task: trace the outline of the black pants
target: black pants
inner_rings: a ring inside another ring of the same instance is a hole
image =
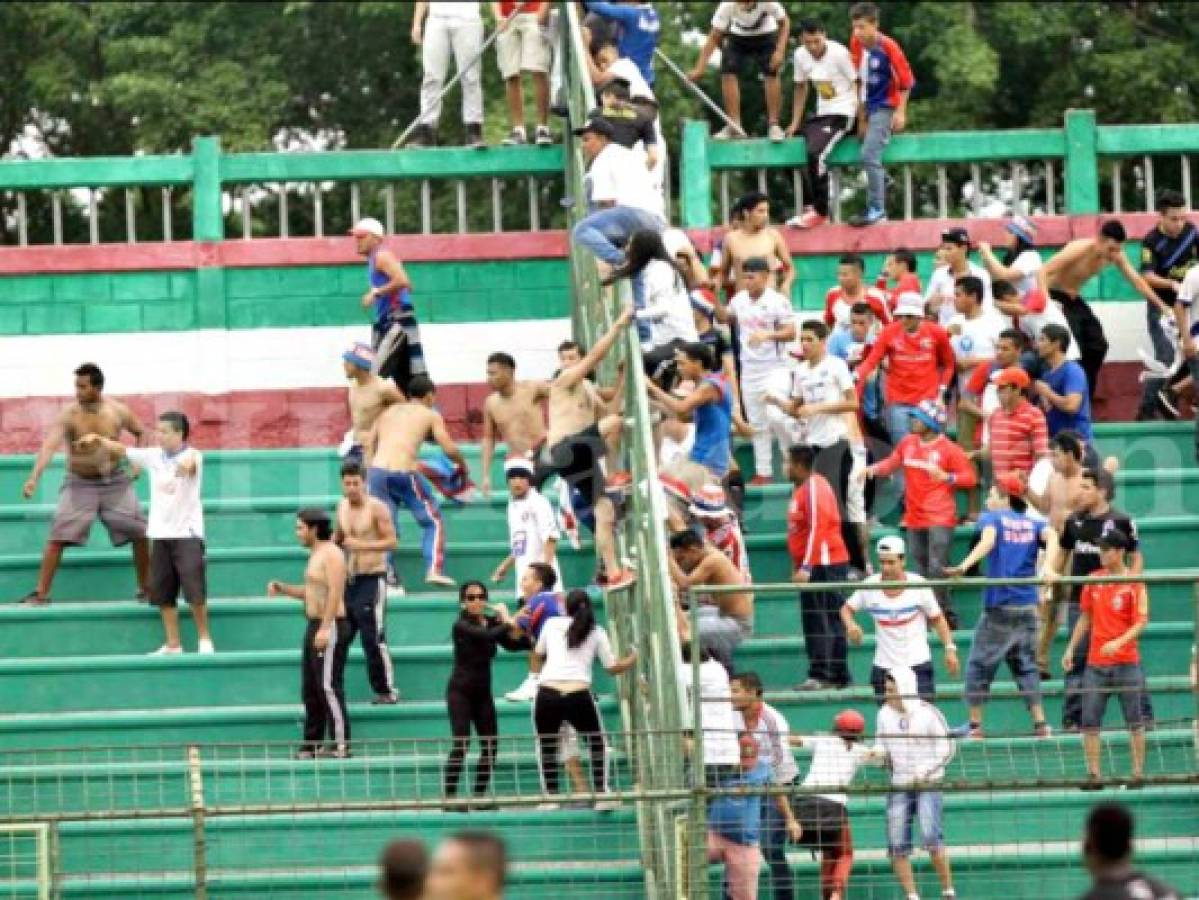
[[[840,140],[848,133],[851,126],[851,118],[844,116],[814,116],[804,122],[801,131],[806,143],[807,165],[804,174],[806,197],[817,213],[827,217],[829,213],[829,172],[826,160]]]
[[[848,647],[845,627],[839,615],[844,596],[836,592],[800,591],[801,620],[806,652],[809,662],[808,677],[840,687],[848,685],[851,681],[847,660]],[[848,573],[845,563],[828,566],[815,566],[811,573],[811,582],[844,582]]]
[[[334,620],[326,648],[319,651],[313,644],[320,625],[318,620],[309,620],[302,646],[302,669],[301,692],[305,713],[303,731],[305,748],[314,750],[320,748],[328,739],[336,750],[347,750],[350,739],[350,723],[344,691],[344,673],[350,642],[350,624],[343,618]]]
[[[423,353],[419,327],[414,310],[402,310],[372,325],[372,347],[377,354],[371,373],[392,379],[399,389],[406,395],[412,378],[418,375],[427,375],[427,368]]]
[[[550,476],[556,474],[581,496],[582,502],[592,509],[605,492],[605,477],[602,464],[607,452],[607,447],[596,423],[583,430],[568,436],[543,452],[534,475],[534,486],[539,489]]]
[[[395,692],[393,669],[385,633],[386,599],[386,578],[384,574],[355,575],[348,579],[345,597],[347,618],[350,625],[347,643],[351,643],[356,635],[361,635],[361,641],[367,664],[368,678],[374,693],[382,695],[389,695]]]
[[[1073,337],[1077,341],[1081,357],[1079,361],[1088,379],[1090,401],[1094,402],[1100,372],[1109,348],[1102,326],[1087,302],[1080,297],[1076,297],[1054,288],[1050,293],[1052,299],[1059,302]]]
[[[470,741],[472,726],[480,741],[480,751],[476,767],[473,793],[477,796],[486,794],[491,781],[497,754],[498,721],[490,684],[451,683],[447,689],[446,700],[453,738],[453,746],[447,758],[444,774],[444,793],[447,798],[456,796]]]
[[[848,441],[843,439],[823,448],[817,448],[814,464],[814,470],[824,476],[830,485],[837,499],[841,520],[841,534],[850,558],[850,565],[863,573],[866,569],[866,561],[857,526],[849,521],[846,504],[853,464],[851,447]]]
[[[563,693],[551,687],[542,686],[539,690],[534,703],[533,716],[538,740],[539,762],[543,785],[546,792],[552,794],[559,792],[559,775],[557,760],[559,732],[563,723],[570,723],[589,746],[593,788],[598,794],[607,791],[607,774],[604,732],[597,705],[590,689]]]

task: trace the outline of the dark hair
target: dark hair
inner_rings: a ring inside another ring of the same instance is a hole
[[[982,301],[984,290],[984,286],[982,280],[976,276],[972,275],[968,275],[957,278],[955,282],[955,287],[962,290],[966,294],[970,295],[980,302]]]
[[[488,871],[493,877],[497,887],[502,889],[506,881],[507,861],[506,846],[502,838],[491,832],[479,830],[463,830],[449,835],[448,841],[462,845],[470,858],[472,866],[476,869]]]
[[[799,26],[801,34],[822,34],[826,33],[826,29],[823,23],[817,19],[809,18],[801,21]]]
[[[1159,213],[1164,213],[1167,209],[1186,208],[1186,199],[1180,192],[1167,188],[1159,191],[1156,197],[1156,208]]]
[[[525,570],[533,572],[541,584],[544,591],[549,591],[553,589],[557,583],[557,574],[552,566],[543,562],[535,562],[529,564]]]
[[[876,23],[879,21],[879,8],[874,2],[858,2],[853,5],[850,10],[850,17],[852,21],[863,19]]]
[[[1111,239],[1123,243],[1127,238],[1126,231],[1122,223],[1117,220],[1110,220],[1103,223],[1099,230],[1101,237]]]
[[[584,589],[576,588],[567,593],[565,605],[567,614],[572,620],[567,630],[567,647],[572,648],[577,648],[587,639],[596,627],[596,622],[590,596]]]
[[[1066,327],[1056,324],[1048,324],[1041,329],[1041,336],[1047,340],[1056,343],[1062,352],[1067,351],[1070,345],[1071,336],[1069,331]]]
[[[365,478],[365,473],[363,465],[357,458],[348,458],[341,463],[340,470],[340,477],[343,479],[347,477],[352,477]]]
[[[459,602],[461,603],[465,601],[468,590],[475,587],[481,588],[484,594],[484,599],[489,599],[489,593],[486,584],[478,580],[468,580],[460,585],[459,590]]]
[[[736,204],[743,212],[747,212],[764,202],[769,203],[770,199],[766,193],[759,191],[750,191],[738,198]]]
[[[758,696],[762,696],[764,690],[762,681],[760,677],[756,672],[751,671],[739,672],[733,676],[732,681],[738,683],[746,690]]]
[[[180,433],[185,441],[190,433],[190,422],[187,416],[183,413],[179,411],[168,411],[158,415],[158,421],[166,423],[176,431]]]
[[[332,525],[329,515],[325,510],[318,507],[307,507],[297,511],[297,519],[315,532],[318,540],[326,541],[332,537]]]
[[[714,355],[712,349],[707,345],[701,342],[692,342],[684,344],[677,350],[694,361],[699,363],[706,371],[713,371],[715,364]]]
[[[1085,843],[1087,851],[1092,855],[1107,862],[1117,862],[1128,858],[1132,852],[1134,829],[1134,820],[1127,808],[1120,804],[1112,803],[1105,803],[1094,806],[1087,818]]]
[[[816,455],[814,448],[808,445],[797,445],[790,447],[788,452],[789,460],[793,465],[798,465],[810,471],[813,468]]]
[[[1110,472],[1103,468],[1086,467],[1082,470],[1081,477],[1093,483],[1103,494],[1108,501],[1112,500],[1114,496],[1115,486],[1115,482],[1113,477]]]
[[[817,319],[810,319],[803,322],[801,326],[801,331],[807,331],[813,334],[820,340],[826,340],[829,333],[829,328],[824,322]]]
[[[515,360],[509,353],[498,351],[489,355],[486,361],[488,365],[495,364],[503,366],[511,370],[515,370],[516,366]]]
[[[631,93],[629,85],[624,79],[618,78],[612,78],[605,83],[601,88],[599,92],[601,96],[606,93],[611,95],[616,99],[620,101],[627,101],[631,98]]]
[[[903,263],[910,272],[915,272],[917,268],[917,260],[913,251],[905,247],[901,247],[893,251],[891,255],[895,261]]]
[[[1005,280],[996,280],[992,282],[992,295],[993,299],[998,300],[1018,296],[1018,292],[1014,286],[1009,282]]]
[[[683,271],[676,260],[668,254],[659,232],[647,228],[633,232],[625,248],[626,262],[611,273],[611,278],[632,277],[641,273],[651,261],[657,260],[668,264],[673,272],[681,279],[683,275]]]
[[[582,356],[583,352],[582,346],[576,341],[568,338],[558,345],[557,350],[558,353],[570,350],[577,350]]]
[[[1035,245],[1031,242],[1022,234],[1014,232],[1009,232],[1014,235],[1016,239],[1013,245],[1005,250],[1002,260],[1003,265],[1009,267],[1013,266],[1017,258],[1024,252],[1031,249],[1035,249]],[[992,294],[994,297],[994,284],[992,287]]]
[[[864,273],[865,269],[865,264],[863,259],[859,254],[853,253],[848,253],[843,255],[839,258],[838,265],[844,265],[856,267],[859,271]]]
[[[1014,343],[1018,349],[1023,350],[1026,345],[1026,336],[1023,331],[1016,328],[1006,328],[999,333],[997,340],[1008,340]]]
[[[418,840],[395,840],[386,845],[379,859],[380,873],[379,888],[389,900],[418,900],[423,895],[428,869],[428,856],[423,843]]]
[[[854,303],[850,308],[851,315],[868,315],[873,316],[873,308],[866,302],[860,301]]]
[[[96,388],[103,389],[105,382],[104,376],[99,366],[91,362],[82,364],[72,373],[77,377],[87,377],[91,385]]]
[[[435,391],[435,386],[431,379],[426,375],[415,375],[409,380],[406,392],[411,399],[420,399],[432,395]]]
[[[1082,441],[1076,433],[1069,431],[1062,431],[1055,435],[1050,444],[1051,448],[1056,449],[1071,456],[1078,462],[1082,461],[1084,454],[1084,449]]]
[[[692,663],[692,641],[683,641],[681,645],[681,652],[682,658],[685,663]],[[710,650],[702,645],[699,646],[699,659],[701,663],[705,663],[714,659]]]
[[[1008,496],[1009,504],[1012,511],[1019,513],[1024,513],[1028,507],[1028,503],[1025,498]]]
[[[685,530],[673,533],[670,538],[670,550],[698,549],[703,547],[703,539],[694,529],[688,528]]]

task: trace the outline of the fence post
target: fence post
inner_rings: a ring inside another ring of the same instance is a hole
[[[684,124],[681,154],[680,187],[680,205],[682,228],[709,228],[713,226],[711,202],[712,189],[707,147],[709,127],[706,121],[687,120]]]
[[[1099,213],[1099,178],[1097,148],[1097,129],[1094,110],[1071,110],[1065,113],[1065,210],[1068,215],[1086,215]]]
[[[199,746],[193,745],[187,748],[187,761],[189,777],[190,808],[193,824],[193,856],[194,894],[197,900],[208,900],[208,879],[207,850],[205,830],[205,805],[200,750]]]
[[[220,241],[224,239],[223,215],[221,201],[220,160],[220,146],[218,137],[195,137],[193,141],[193,177],[192,196],[193,218],[193,241]]]

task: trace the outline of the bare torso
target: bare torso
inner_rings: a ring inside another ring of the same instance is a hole
[[[67,470],[80,478],[93,479],[107,476],[117,467],[120,457],[102,448],[88,452],[76,451],[74,444],[82,436],[94,433],[111,440],[118,440],[128,421],[128,412],[125,406],[117,401],[103,399],[93,408],[85,408],[75,402],[63,412],[62,419],[67,456]]]
[[[714,548],[709,549],[695,570],[702,571],[704,583],[725,586],[745,586],[745,578],[737,567],[725,554]],[[717,605],[722,615],[745,620],[753,617],[753,593],[748,591],[734,593],[720,594],[700,600],[706,605]]]
[[[304,609],[306,617],[311,620],[320,619],[324,614],[326,605],[329,601],[329,587],[325,573],[325,564],[329,554],[340,554],[342,551],[330,542],[322,542],[313,549],[306,567],[304,585]],[[336,619],[345,617],[344,601],[333,614]]]
[[[366,496],[357,507],[344,498],[340,501],[337,510],[337,527],[345,536],[370,541],[379,540],[383,537],[376,524],[378,512],[381,508],[387,516],[387,507],[377,498]],[[385,573],[387,568],[387,553],[380,551],[350,551],[348,554],[347,571],[349,575],[376,575]]]
[[[754,257],[762,257],[768,260],[772,274],[771,286],[778,288],[778,274],[783,265],[777,254],[778,235],[774,228],[770,227],[752,233],[742,230],[731,231],[725,236],[724,251],[729,261],[732,278],[736,290],[742,289],[742,268],[745,261]]]
[[[1081,469],[1078,473],[1068,476],[1056,471],[1051,475],[1046,490],[1048,505],[1047,516],[1052,527],[1060,535],[1064,528],[1067,517],[1077,510],[1079,502],[1079,490],[1082,479]]]
[[[360,444],[364,444],[369,433],[385,408],[400,400],[394,386],[373,374],[364,384],[353,380],[349,384],[348,399],[355,441]]]
[[[380,415],[376,423],[377,442],[371,465],[395,472],[409,472],[415,469],[421,445],[431,433],[437,414],[425,406],[412,402],[407,402],[388,406]]]
[[[1089,245],[1089,251],[1081,255],[1078,259],[1055,270],[1047,279],[1047,286],[1052,289],[1057,289],[1073,296],[1078,296],[1086,282],[1099,273],[1110,262],[1093,239],[1082,239],[1081,243]],[[1069,244],[1062,252],[1070,248]]]
[[[547,438],[547,445],[552,447],[563,439],[586,429],[597,423],[602,412],[603,404],[596,388],[590,381],[584,378],[571,387],[561,387],[556,384],[551,384],[549,392],[549,426]]]
[[[492,418],[499,439],[507,445],[508,453],[512,455],[522,455],[540,449],[546,438],[546,427],[541,404],[547,393],[547,386],[538,382],[519,382],[514,385],[512,395],[507,397],[495,391],[485,400],[484,413]]]

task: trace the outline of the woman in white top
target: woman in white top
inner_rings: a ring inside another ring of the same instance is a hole
[[[593,666],[597,656],[608,674],[618,675],[633,668],[637,657],[635,649],[619,660],[614,656],[607,633],[595,620],[590,598],[584,590],[574,589],[567,594],[566,615],[549,619],[544,625],[534,652],[543,662],[533,715],[538,741],[540,771],[544,790],[551,795],[559,792],[559,775],[556,763],[556,754],[560,728],[568,722],[589,745],[593,786],[596,793],[601,794],[607,791],[606,744],[601,717],[591,691]],[[596,804],[597,811],[611,807],[601,801]]]

